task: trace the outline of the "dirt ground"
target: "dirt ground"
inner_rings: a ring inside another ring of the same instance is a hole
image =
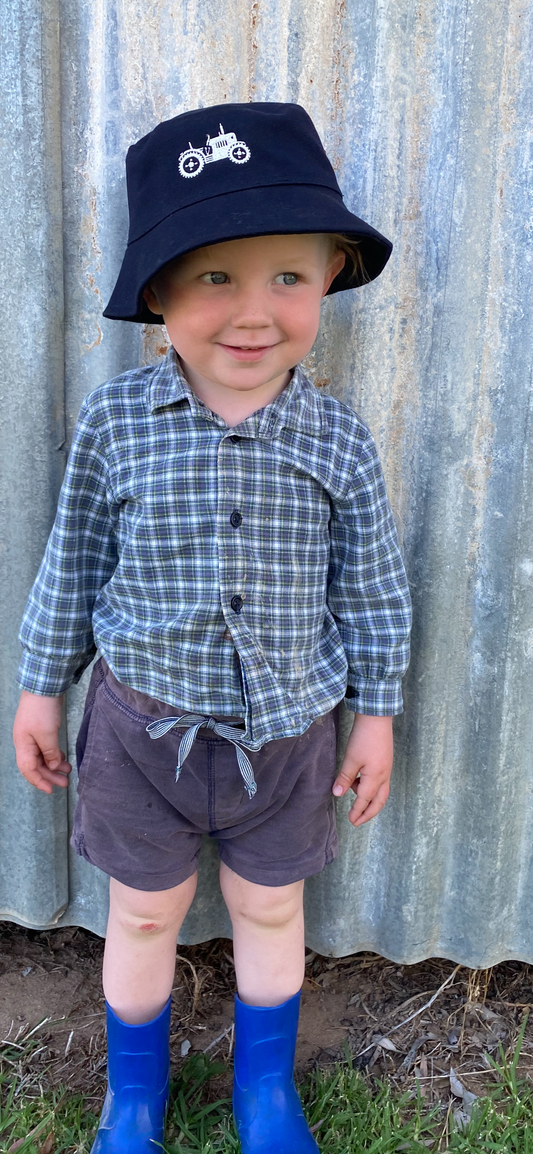
[[[349,1055],[370,1078],[387,1076],[402,1089],[417,1084],[428,1102],[448,1100],[453,1093],[459,1106],[461,1088],[478,1095],[496,1079],[490,1061],[513,1053],[521,1026],[533,1003],[531,966],[509,961],[486,971],[473,971],[438,958],[403,967],[376,955],[363,953],[334,961],[309,952],[307,959],[297,1055],[298,1074]],[[0,924],[0,1050],[32,1093],[60,1083],[89,1095],[91,1104],[99,1107],[105,1084],[104,1006],[100,982],[103,941],[85,930],[72,927],[38,933],[6,922]],[[218,1098],[229,1093],[234,977],[231,941],[218,939],[199,946],[177,948],[171,1043],[174,1070],[179,1068],[185,1057],[199,1051],[226,1064],[225,1072],[214,1080],[213,1092]],[[518,1071],[527,1078],[533,1077],[533,1021],[527,1022]]]

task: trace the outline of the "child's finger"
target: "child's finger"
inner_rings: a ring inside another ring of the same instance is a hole
[[[48,794],[52,793],[53,784],[45,780],[41,769],[36,766],[27,766],[23,768],[19,764],[19,768],[22,775],[32,786]]]
[[[63,760],[58,770],[51,770],[45,766],[41,767],[40,771],[43,779],[61,787],[68,785],[68,776],[71,771],[71,765]]]
[[[29,783],[47,794],[51,794],[54,785],[64,788],[68,785],[68,776],[66,772],[50,771],[45,767],[40,768],[30,769],[25,771],[21,770],[22,775]]]
[[[359,826],[370,820],[378,814],[385,804],[387,800],[389,792],[388,784],[385,784],[380,787],[375,796],[368,798],[358,796],[357,800],[348,815],[351,823],[355,826]]]
[[[339,772],[333,786],[332,793],[337,797],[342,797],[349,789],[353,787],[356,779],[360,771],[360,767],[355,768],[351,771],[346,770],[343,766]]]
[[[39,743],[43,759],[47,767],[52,770],[57,770],[65,760],[65,756],[61,750],[57,747],[57,733],[48,736],[46,735],[40,737]]]
[[[57,775],[62,776],[71,772],[72,765],[66,760],[66,754],[61,750],[59,750],[57,756],[54,760],[58,761],[58,765],[54,765],[53,770],[50,763],[45,763],[47,772],[52,776]]]
[[[29,783],[44,792],[51,794],[53,785],[64,787],[68,784],[68,775],[71,771],[71,765],[66,760],[63,751],[59,751],[59,767],[53,770],[47,766],[36,743],[30,741],[17,748],[17,764],[21,773]]]
[[[25,740],[15,740],[16,762],[21,773],[25,776],[37,770],[42,760],[38,746],[31,736],[27,736]]]

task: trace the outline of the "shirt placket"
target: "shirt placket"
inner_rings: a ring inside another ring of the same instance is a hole
[[[246,511],[244,507],[244,474],[246,446],[246,438],[236,434],[229,434],[221,439],[218,450],[218,466],[217,538],[221,607],[230,633],[237,647],[246,609],[246,602],[250,592],[247,583],[246,560],[244,542]],[[249,706],[243,684],[248,723]]]

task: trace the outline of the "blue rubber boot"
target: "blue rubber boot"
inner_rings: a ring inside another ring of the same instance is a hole
[[[169,1043],[171,998],[156,1019],[140,1025],[132,1025],[122,1022],[106,1002],[108,1051],[108,1087],[98,1130],[91,1154],[161,1154],[169,1086]]]
[[[235,1040],[233,1108],[242,1154],[318,1154],[318,1147],[308,1127],[293,1080],[294,1062],[300,1003],[300,992],[279,1006],[262,1008],[246,1005],[235,995]]]

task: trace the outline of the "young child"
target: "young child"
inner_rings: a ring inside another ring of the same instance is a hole
[[[70,767],[58,745],[62,696],[98,651],[77,746],[79,791],[72,842],[80,854],[110,875],[110,909],[103,972],[108,1034],[108,1090],[93,1153],[146,1154],[162,1142],[168,1094],[170,1001],[177,935],[194,895],[202,833],[218,838],[221,887],[233,924],[236,977],[234,1112],[243,1154],[307,1154],[319,1150],[305,1120],[292,1077],[304,959],[303,885],[337,855],[333,798],[356,788],[349,821],[357,828],[376,815],[387,799],[392,761],[392,716],[402,710],[401,681],[408,659],[410,597],[375,445],[368,430],[349,407],[312,387],[298,364],[314,345],[324,294],[354,288],[380,275],[392,244],[346,208],[330,164],[307,112],[295,104],[253,103],[198,109],[162,123],[129,150],[127,160],[130,236],[118,281],[104,316],[137,322],[165,323],[172,345],[163,363],[124,373],[91,393],[82,405],[50,540],[22,624],[21,699],[14,730],[19,768],[28,781],[45,792],[66,784]],[[356,716],[341,771],[335,770],[338,705],[343,698]]]

